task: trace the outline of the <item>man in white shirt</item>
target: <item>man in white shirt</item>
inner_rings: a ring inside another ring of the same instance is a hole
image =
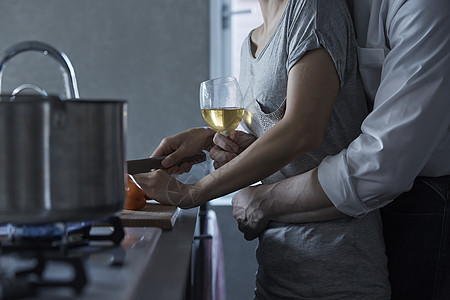
[[[326,158],[318,167],[304,174],[274,184],[246,188],[233,197],[234,215],[246,238],[253,239],[271,221],[287,215],[299,222],[324,220],[338,216],[340,212],[351,216],[360,217],[372,210],[383,207],[382,212],[392,291],[392,299],[450,299],[450,0],[356,0],[354,4],[354,18],[359,47],[360,71],[368,97],[374,108],[362,124],[360,136],[351,143],[348,148],[337,155]],[[265,199],[278,199],[276,204],[265,202]]]

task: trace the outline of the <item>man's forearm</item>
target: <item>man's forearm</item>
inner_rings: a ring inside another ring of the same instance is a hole
[[[335,208],[335,207],[324,192],[318,180],[317,171],[317,167],[307,172],[278,182],[269,186],[265,187],[268,199],[271,199],[270,209],[267,210],[267,218],[274,221],[293,223],[299,223],[329,220],[347,216]]]

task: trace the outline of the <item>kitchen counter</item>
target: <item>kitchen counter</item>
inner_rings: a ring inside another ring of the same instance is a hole
[[[191,256],[192,244],[196,227],[198,208],[182,210],[172,230],[163,230],[153,227],[125,227],[125,237],[120,246],[105,248],[110,250],[89,253],[85,265],[88,281],[81,295],[77,295],[69,288],[40,288],[38,297],[26,298],[27,299],[67,300],[72,299],[82,300],[89,299],[104,300],[108,299],[121,300],[152,299],[181,300],[186,298],[186,292],[190,278]],[[68,270],[62,266],[52,262],[48,267],[48,277],[61,279],[70,278],[72,270]],[[108,227],[94,227],[91,232],[98,234],[110,230]]]
[[[195,208],[187,210],[182,210],[172,230],[170,231],[163,231],[160,237],[151,262],[144,272],[139,290],[137,289],[133,299],[153,299],[176,300],[185,299],[187,284],[189,278],[192,243],[194,236],[195,227],[199,209]]]

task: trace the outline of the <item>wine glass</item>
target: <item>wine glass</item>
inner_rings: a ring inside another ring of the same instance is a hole
[[[200,106],[203,118],[210,127],[215,131],[226,136],[228,136],[238,126],[242,119],[244,112],[242,95],[236,78],[232,77],[221,77],[202,82],[200,86]]]

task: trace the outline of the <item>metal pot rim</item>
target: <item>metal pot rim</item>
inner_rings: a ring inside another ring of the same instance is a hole
[[[123,104],[129,101],[122,99],[114,99],[98,98],[100,99],[88,98],[84,99],[78,98],[74,98],[63,100],[58,97],[59,96],[53,95],[46,95],[48,96],[40,95],[32,95],[28,94],[24,95],[18,95],[14,96],[6,94],[0,94],[0,103],[8,103],[15,102],[16,98],[21,100],[16,102],[26,103],[31,102],[36,102],[40,103],[40,101],[55,101],[59,100],[63,102],[76,103],[76,102],[85,103],[100,103],[98,104],[105,103],[121,103]]]

